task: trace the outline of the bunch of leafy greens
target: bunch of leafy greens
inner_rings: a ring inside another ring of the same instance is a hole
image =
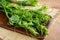
[[[49,23],[50,18],[51,17],[47,15],[46,12],[48,8],[46,7],[48,6],[43,6],[40,8],[36,10],[32,10],[23,8],[23,7],[18,5],[14,3],[11,3],[5,0],[0,0],[0,9],[4,12],[5,12],[6,15],[9,21],[9,24],[12,25],[17,25],[17,26],[25,29],[35,36],[39,35],[39,34],[43,35],[43,34],[47,35],[48,33],[48,29],[44,26],[47,25],[48,21]],[[28,4],[29,4],[29,3],[28,2]]]
[[[37,4],[38,0],[16,0],[15,2],[11,0],[7,0],[5,1],[12,2],[13,2],[20,5],[27,6],[35,6]]]

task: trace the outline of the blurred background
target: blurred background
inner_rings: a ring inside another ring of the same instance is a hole
[[[39,5],[42,4],[46,4],[50,7],[56,8],[60,9],[60,0],[41,0],[39,1]]]

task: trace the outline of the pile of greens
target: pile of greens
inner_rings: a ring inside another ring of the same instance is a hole
[[[19,5],[28,6],[35,6],[37,4],[38,0],[16,0],[15,2],[11,0],[7,0],[5,1],[12,2],[13,2]]]
[[[3,12],[5,12],[6,16],[8,19],[9,22],[8,22],[10,25],[17,25],[18,27],[26,29],[27,31],[29,31],[32,35],[34,35],[34,36],[38,36],[40,33],[42,35],[45,34],[46,35],[48,34],[48,29],[46,28],[46,26],[50,19],[50,16],[46,14],[47,9],[49,8],[47,6],[44,5],[44,6],[42,6],[41,8],[35,10],[25,9],[23,6],[21,6],[15,3],[10,3],[10,1],[9,2],[5,0],[0,0],[0,8]],[[36,0],[34,0],[35,2]],[[29,3],[26,3],[29,4]],[[22,5],[24,5],[22,4]],[[32,0],[33,1],[33,0]],[[33,2],[32,2],[33,3]]]

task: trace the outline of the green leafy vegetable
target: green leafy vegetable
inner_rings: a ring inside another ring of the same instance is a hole
[[[47,30],[46,26],[50,19],[50,16],[46,14],[46,12],[48,8],[46,5],[45,7],[45,5],[38,9],[35,10],[31,9],[33,10],[27,9],[26,9],[22,6],[18,5],[14,3],[10,3],[10,2],[5,0],[1,0],[0,3],[0,7],[2,11],[3,9],[3,13],[4,11],[9,21],[9,24],[12,25],[17,25],[19,27],[23,28],[27,30],[32,34],[35,36],[39,36],[37,35],[42,34],[43,36],[43,34],[47,35],[48,33],[48,28]],[[25,2],[26,1],[22,2],[22,5],[35,5],[35,2],[36,4],[37,0],[29,0],[28,2],[28,0]],[[23,4],[23,3],[24,3],[25,4]],[[40,34],[40,32],[41,32],[41,33]]]
[[[30,7],[32,5],[33,6],[37,4],[38,0],[26,0],[24,1],[17,1],[16,3],[20,5],[27,6],[29,5]]]
[[[35,6],[37,4],[38,0],[16,0],[16,2],[14,2],[14,3],[25,6]],[[7,0],[5,1],[12,2],[12,0],[11,0]]]

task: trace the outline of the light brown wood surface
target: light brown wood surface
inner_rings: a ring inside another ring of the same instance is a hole
[[[51,22],[51,24],[49,28],[49,35],[46,36],[44,40],[60,40],[60,15],[59,13],[56,17],[57,18],[53,18],[55,19]]]

